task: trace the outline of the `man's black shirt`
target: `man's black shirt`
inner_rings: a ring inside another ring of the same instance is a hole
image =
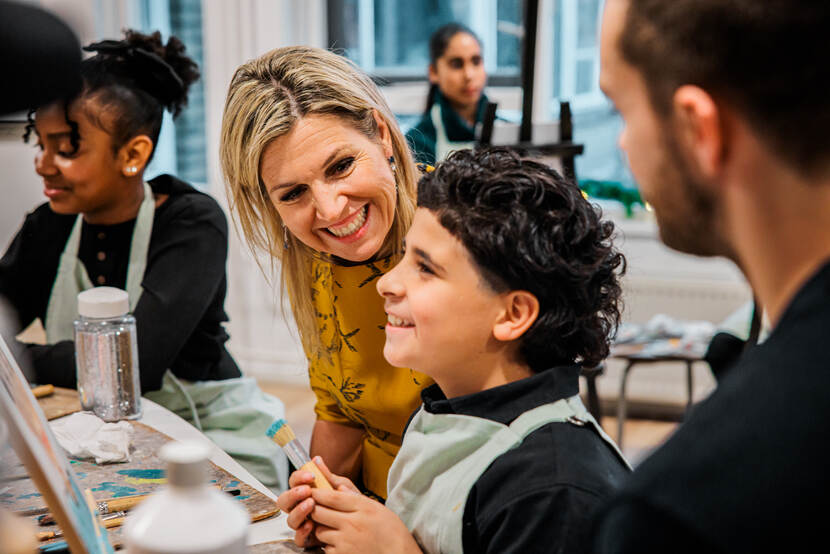
[[[605,507],[595,529],[597,552],[793,552],[817,548],[826,541],[827,499],[830,492],[830,474],[827,467],[830,420],[830,264],[826,264],[799,290],[766,342],[747,351],[709,398],[700,404],[670,440],[636,470],[628,484]]]

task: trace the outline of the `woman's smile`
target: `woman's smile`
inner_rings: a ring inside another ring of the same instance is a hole
[[[368,215],[369,207],[368,203],[350,216],[334,225],[326,227],[326,230],[335,237],[344,240],[355,240],[364,234],[368,225]]]

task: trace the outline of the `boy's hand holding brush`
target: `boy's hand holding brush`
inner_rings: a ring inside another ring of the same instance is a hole
[[[332,474],[319,455],[311,460],[305,449],[296,438],[293,431],[283,419],[279,419],[267,430],[267,435],[282,448],[293,465],[298,469],[292,473],[289,479],[289,489],[280,495],[277,502],[279,509],[287,514],[287,525],[296,531],[294,540],[297,545],[304,547],[316,546],[321,544],[314,535],[315,524],[309,517],[315,506],[311,491],[312,487],[361,494],[355,485],[347,478]]]

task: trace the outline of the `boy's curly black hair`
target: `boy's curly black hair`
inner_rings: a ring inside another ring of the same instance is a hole
[[[535,295],[540,305],[539,317],[522,337],[519,351],[532,371],[538,372],[555,366],[578,363],[590,368],[608,356],[610,339],[620,321],[621,293],[619,278],[625,271],[625,259],[612,245],[613,223],[600,220],[599,210],[586,200],[577,186],[543,164],[526,159],[505,148],[457,151],[420,180],[418,188],[418,206],[430,210],[444,227],[464,245],[488,285],[497,292],[525,290]]]

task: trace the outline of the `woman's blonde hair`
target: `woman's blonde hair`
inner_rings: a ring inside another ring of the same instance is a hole
[[[366,74],[346,58],[322,49],[296,46],[273,50],[239,67],[230,84],[223,116],[220,146],[220,159],[230,206],[235,221],[242,229],[252,252],[263,251],[271,255],[271,275],[275,270],[277,260],[281,261],[281,275],[304,348],[309,355],[323,351],[312,301],[312,260],[326,257],[284,231],[282,220],[272,203],[260,175],[261,157],[268,143],[290,131],[298,120],[310,114],[337,116],[370,138],[377,138],[378,126],[373,113],[377,113],[389,129],[396,168],[394,174],[398,189],[395,217],[378,257],[398,256],[415,211],[416,185],[419,173],[395,118],[378,88]]]

